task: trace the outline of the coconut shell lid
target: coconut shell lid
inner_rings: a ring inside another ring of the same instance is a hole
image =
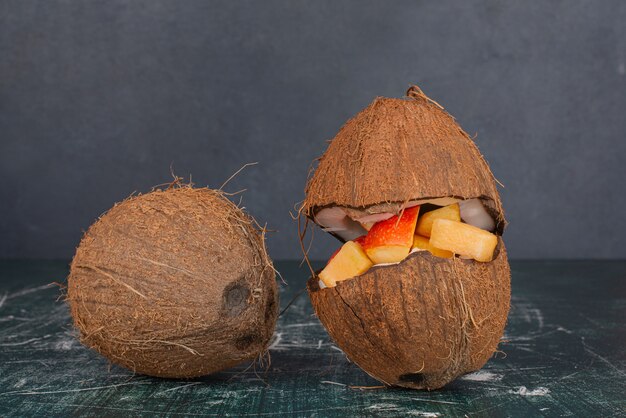
[[[408,90],[406,99],[400,99],[379,97],[345,124],[336,135],[319,161],[317,168],[308,183],[302,209],[308,217],[312,217],[316,211],[324,207],[337,206],[352,208],[365,208],[383,203],[396,202],[401,203],[424,198],[450,197],[465,198],[481,198],[497,220],[499,232],[504,228],[505,222],[501,203],[494,177],[476,145],[469,136],[441,106],[426,96],[416,85]]]

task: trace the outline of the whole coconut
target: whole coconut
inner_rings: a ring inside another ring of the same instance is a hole
[[[167,378],[188,378],[209,374],[255,358],[263,353],[273,333],[278,311],[278,297],[274,269],[264,247],[264,236],[255,227],[252,219],[218,191],[184,186],[132,197],[116,205],[91,226],[84,236],[74,256],[68,281],[68,299],[75,325],[80,332],[81,343],[97,351],[113,362],[139,373]]]
[[[414,253],[398,264],[374,267],[361,276],[338,283],[336,287],[321,289],[315,275],[308,281],[308,290],[315,312],[334,340],[350,359],[373,377],[388,385],[420,389],[434,389],[442,387],[460,375],[480,369],[496,350],[505,326],[510,302],[510,273],[505,247],[500,237],[506,224],[500,200],[492,173],[473,141],[441,106],[424,95],[415,85],[404,99],[377,98],[366,108],[346,123],[329,145],[307,187],[302,212],[315,222],[315,214],[324,208],[341,207],[347,213],[374,214],[382,212],[401,212],[406,203],[440,198],[479,199],[494,218],[498,244],[492,261],[485,263],[457,258],[438,258],[426,251]]]

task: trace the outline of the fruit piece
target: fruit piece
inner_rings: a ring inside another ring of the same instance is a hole
[[[366,237],[366,235],[363,235],[359,237],[355,239],[354,238],[354,243],[355,242],[362,246],[364,245]]]
[[[429,238],[418,235],[415,235],[414,238],[413,245],[412,249],[417,248],[429,251],[432,255],[443,258],[451,258],[453,255],[453,253],[447,250],[444,250],[437,248],[430,244]]]
[[[460,208],[461,219],[466,223],[488,231],[493,231],[495,228],[495,222],[482,203],[480,199],[470,199],[459,202]]]
[[[404,210],[401,217],[397,215],[373,225],[364,240],[363,247],[369,258],[376,264],[399,262],[407,256],[413,243],[413,237],[419,212],[419,206],[415,206]]]
[[[419,219],[417,223],[417,234],[430,238],[433,221],[436,219],[447,219],[459,222],[461,221],[459,204],[455,203],[423,214]]]
[[[366,236],[364,235],[361,236],[353,240],[355,242],[362,246],[364,242]],[[341,249],[341,247],[338,249],[330,256],[327,264],[338,254]]]
[[[405,259],[408,255],[410,251],[410,247],[407,247],[394,245],[392,246],[381,246],[372,248],[367,250],[367,254],[370,259],[376,264],[381,264],[396,263],[401,261]]]
[[[327,287],[332,287],[336,286],[336,282],[352,278],[364,273],[373,265],[359,244],[353,241],[349,241],[344,244],[336,255],[332,258],[324,269],[319,273],[319,277]]]
[[[491,261],[497,242],[497,236],[489,232],[468,224],[439,218],[433,222],[430,240],[430,244],[436,247],[456,253],[464,256],[468,256],[478,261],[485,262]]]
[[[314,219],[319,225],[323,226],[325,231],[333,233],[346,241],[351,240],[361,235],[366,233],[366,231],[360,224],[349,217],[341,207],[329,207],[323,209],[316,213]]]
[[[386,220],[378,222],[372,227],[366,236],[363,243],[364,247],[369,248],[386,245],[396,245],[410,247],[412,244],[415,227],[419,212],[419,206],[406,209],[401,215],[396,215]]]

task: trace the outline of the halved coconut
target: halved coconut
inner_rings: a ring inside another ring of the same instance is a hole
[[[334,288],[321,288],[315,275],[308,281],[308,289],[315,312],[331,336],[348,357],[373,377],[389,385],[420,389],[440,388],[462,374],[480,369],[494,352],[503,333],[509,308],[510,294],[510,272],[504,243],[500,239],[492,262],[485,263],[457,258],[447,259],[435,257],[424,251],[413,253],[399,264],[375,267],[361,276],[341,282]],[[494,177],[473,141],[441,106],[424,95],[420,89],[413,85],[404,99],[377,98],[366,108],[346,123],[329,145],[307,187],[302,212],[315,222],[319,211],[340,209],[352,220],[383,218],[388,213],[398,213],[406,207],[427,202],[443,205],[458,201],[472,210],[466,222],[477,222],[501,236],[506,224]],[[485,208],[485,213],[481,213],[476,203]]]
[[[389,385],[421,389],[435,389],[443,386],[460,375],[480,369],[492,355],[501,338],[509,308],[510,291],[509,268],[505,249],[501,241],[493,262],[483,263],[455,258],[449,259],[436,257],[425,251],[416,252],[397,265],[375,267],[357,278],[341,282],[335,287],[320,290],[317,279],[312,277],[308,282],[308,290],[317,315],[337,344],[351,360],[373,377]]]

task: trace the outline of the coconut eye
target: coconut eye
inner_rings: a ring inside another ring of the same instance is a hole
[[[224,290],[223,303],[223,309],[227,316],[238,316],[247,306],[247,301],[250,295],[250,290],[245,284],[245,279],[240,279],[239,281],[230,285]]]

